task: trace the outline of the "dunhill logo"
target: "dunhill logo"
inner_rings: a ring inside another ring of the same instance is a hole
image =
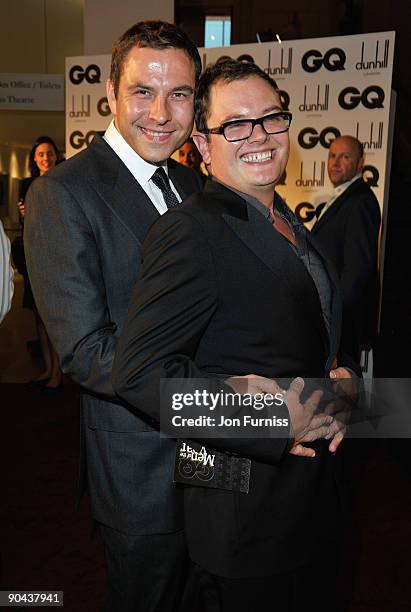
[[[77,118],[90,117],[90,95],[81,95],[81,110],[75,110],[76,106],[75,105],[75,96],[72,96],[72,100],[71,109],[69,113],[69,118]]]
[[[367,70],[386,69],[388,65],[389,47],[389,42],[390,42],[387,38],[384,42],[384,51],[380,56],[380,50],[379,48],[380,42],[378,39],[376,42],[374,59],[364,61],[365,42],[362,43],[361,50],[361,60],[355,64],[356,70]]]
[[[300,177],[295,182],[297,187],[324,187],[325,171],[325,161],[322,161],[320,167],[320,176],[321,177],[317,178],[317,162],[313,161],[313,167],[312,178],[303,179],[303,162],[301,162],[300,169]]]
[[[263,70],[270,76],[291,74],[292,70],[292,58],[293,52],[292,48],[288,48],[288,62],[286,66],[284,63],[284,54],[285,50],[283,47],[281,50],[281,60],[279,66],[271,66],[271,49],[269,49],[268,54],[268,66]]]
[[[378,124],[378,135],[375,134],[374,122],[371,122],[369,136],[368,140],[364,140],[364,139],[360,137],[359,132],[360,128],[360,124],[361,123],[357,122],[356,132],[356,136],[359,141],[363,144],[365,150],[380,149],[382,148],[383,138],[383,123],[381,120]],[[376,138],[376,140],[373,139]]]
[[[322,111],[327,111],[329,104],[329,83],[325,87],[324,95],[322,101],[320,101],[320,85],[317,86],[316,102],[312,103],[307,103],[307,86],[304,86],[304,102],[298,106],[301,112]]]

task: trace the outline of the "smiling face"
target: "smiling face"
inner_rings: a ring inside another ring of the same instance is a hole
[[[128,54],[122,70],[117,97],[114,93],[114,87],[111,81],[107,82],[107,95],[111,111],[115,118],[115,125],[122,136],[138,155],[150,163],[163,163],[189,137],[193,123],[193,100],[195,84],[195,74],[194,67],[187,54],[181,49],[168,48],[162,50],[145,47],[133,47]]]
[[[34,155],[34,160],[39,170],[40,176],[42,175],[50,169],[54,167],[57,161],[57,156],[56,152],[54,148],[51,144],[47,143],[37,145]]]
[[[284,171],[289,156],[289,132],[267,135],[261,125],[256,125],[249,139],[236,142],[227,142],[223,135],[212,134],[207,137],[197,133],[194,138],[206,164],[210,166],[211,174],[222,182],[242,192],[253,196],[267,206],[272,204],[275,184],[279,181]],[[211,87],[207,128],[215,128],[228,121],[238,119],[257,118],[282,110],[279,96],[265,79],[253,75],[247,78],[228,82],[220,80]]]
[[[354,140],[343,136],[335,139],[330,144],[328,160],[328,172],[331,183],[336,187],[354,178],[357,174],[361,172],[364,163],[364,159],[361,155],[357,145]]]

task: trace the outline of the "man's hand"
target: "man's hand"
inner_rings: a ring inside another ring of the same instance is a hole
[[[285,402],[289,412],[294,435],[294,443],[289,453],[299,456],[310,457],[315,457],[315,452],[312,448],[303,446],[303,443],[312,442],[321,438],[329,439],[338,433],[340,426],[331,414],[327,414],[321,413],[315,414],[323,393],[321,390],[315,390],[302,405],[300,398],[302,392],[304,388],[304,380],[298,377],[292,381],[289,388],[285,393]]]
[[[275,380],[252,374],[241,376],[234,376],[226,379],[225,383],[229,385],[236,393],[243,394],[247,393],[251,395],[263,394],[273,394],[280,393],[284,394],[284,391],[279,386]]]
[[[321,438],[329,439],[337,435],[341,427],[331,414],[315,414],[322,395],[322,390],[315,390],[303,405],[299,400],[304,387],[304,382],[302,378],[295,378],[287,391],[282,390],[275,380],[251,374],[251,375],[228,378],[225,382],[233,388],[236,393],[262,394],[281,394],[289,412],[294,438],[294,442],[290,452],[295,455],[306,457],[315,457],[314,449],[303,446],[303,442],[311,442]]]
[[[345,435],[348,422],[350,418],[352,405],[357,399],[358,391],[356,381],[353,377],[350,371],[343,367],[338,367],[331,370],[329,375],[331,379],[335,381],[334,387],[334,391],[336,395],[336,399],[330,402],[326,407],[324,412],[334,417],[340,424],[340,429],[333,437],[329,447],[330,452],[335,453],[339,446]]]

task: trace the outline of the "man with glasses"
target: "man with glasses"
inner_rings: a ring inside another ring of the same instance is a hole
[[[276,414],[288,423],[283,435],[255,438],[250,430],[244,439],[228,432],[224,439],[212,439],[214,449],[227,451],[225,459],[232,467],[239,462],[251,469],[247,488],[235,483],[208,488],[204,471],[201,486],[185,487],[185,526],[190,556],[194,564],[188,609],[199,611],[250,612],[258,602],[259,610],[329,612],[334,609],[333,584],[340,518],[336,451],[343,434],[337,421],[320,413],[314,415],[321,393],[316,391],[302,395],[303,378],[345,377],[349,372],[335,364],[339,346],[340,306],[334,275],[288,207],[274,191],[288,162],[291,114],[282,110],[276,83],[254,64],[227,60],[208,67],[200,79],[195,101],[197,133],[193,137],[211,174],[202,193],[194,195],[153,225],[143,246],[141,276],[137,284],[114,363],[113,384],[119,396],[160,423],[160,381],[202,379],[208,390],[239,390],[248,382],[248,394],[276,392],[280,378],[292,381]],[[238,478],[248,478],[245,467]]]

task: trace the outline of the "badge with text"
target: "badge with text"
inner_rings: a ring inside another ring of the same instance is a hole
[[[248,493],[251,467],[251,460],[208,449],[203,445],[197,442],[182,440],[177,440],[174,476],[174,482],[192,486],[206,487]]]

